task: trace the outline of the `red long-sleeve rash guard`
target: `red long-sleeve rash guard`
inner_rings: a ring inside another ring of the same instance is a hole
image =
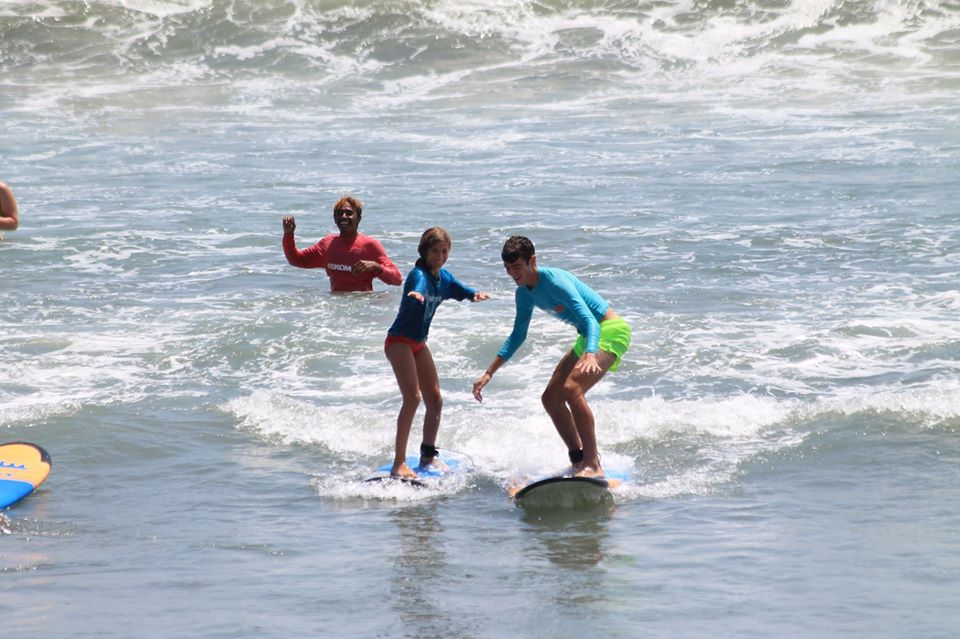
[[[283,237],[283,249],[287,260],[291,265],[301,268],[324,268],[330,280],[332,292],[373,291],[372,280],[376,277],[388,285],[399,285],[403,281],[400,272],[388,256],[379,241],[359,233],[352,241],[345,240],[338,235],[328,235],[314,245],[304,250],[297,249],[293,233],[286,233]],[[360,260],[371,260],[380,264],[384,270],[377,276],[371,274],[356,276],[351,272],[352,268]]]

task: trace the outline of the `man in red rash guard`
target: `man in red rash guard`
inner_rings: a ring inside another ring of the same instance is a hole
[[[350,196],[339,199],[334,206],[334,222],[339,229],[339,235],[328,235],[313,246],[303,250],[298,250],[294,239],[295,219],[291,216],[283,218],[283,248],[286,259],[293,266],[303,268],[324,268],[329,278],[332,292],[373,291],[373,279],[378,278],[389,285],[399,285],[403,282],[400,272],[387,255],[381,243],[375,239],[357,232],[362,212],[362,203]]]

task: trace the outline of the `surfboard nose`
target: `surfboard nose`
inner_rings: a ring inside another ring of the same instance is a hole
[[[22,499],[31,493],[47,478],[52,466],[51,458],[48,452],[40,446],[25,442],[12,442],[0,445],[0,508],[8,506]]]

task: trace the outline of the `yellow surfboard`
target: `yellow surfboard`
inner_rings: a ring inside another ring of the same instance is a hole
[[[24,498],[34,491],[47,477],[52,466],[51,459],[47,451],[38,445],[22,442],[0,444],[0,508],[4,508]]]

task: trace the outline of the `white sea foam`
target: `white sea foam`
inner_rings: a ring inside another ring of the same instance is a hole
[[[55,393],[44,393],[42,397],[35,395],[26,398],[7,395],[0,395],[0,427],[38,428],[53,418],[67,416],[75,414],[80,410],[82,402],[73,397],[72,393],[64,392],[59,394]]]
[[[930,387],[904,390],[894,389],[882,389],[872,393],[852,392],[823,402],[822,411],[827,412],[835,412],[847,415],[870,413],[885,414],[895,417],[898,421],[908,423],[923,429],[939,428],[946,423],[955,425],[960,415],[960,384],[951,379],[936,383]]]
[[[104,4],[117,6],[131,11],[145,13],[160,18],[166,18],[173,15],[189,13],[208,8],[212,5],[212,0],[103,0]]]
[[[960,416],[960,402],[955,383],[951,388],[891,390],[871,394],[859,393],[808,401],[747,395],[725,398],[671,401],[656,397],[639,400],[593,399],[605,467],[633,476],[627,488],[618,493],[621,499],[645,499],[709,493],[729,483],[747,461],[800,446],[809,435],[808,424],[835,415],[865,415],[888,412],[921,428],[931,428]],[[442,446],[471,455],[480,473],[506,485],[520,477],[538,477],[558,471],[565,463],[565,451],[549,419],[535,399],[516,399],[507,406],[483,407],[455,401],[446,411],[440,439]],[[290,399],[260,390],[247,397],[233,399],[224,408],[237,416],[239,428],[251,429],[266,439],[291,444],[319,444],[346,460],[357,460],[357,474],[364,473],[364,459],[388,458],[393,436],[393,411],[361,404],[325,406]],[[325,480],[316,485],[321,494],[339,499],[409,499],[407,491],[393,491],[379,487],[360,491],[349,482]],[[665,471],[652,472],[649,465],[660,466],[662,453],[654,451],[660,446],[696,452],[686,463],[671,462]],[[654,458],[617,451],[633,450],[639,445]],[[417,422],[410,440],[416,442]]]
[[[369,455],[378,450],[386,450],[391,439],[385,431],[392,430],[384,425],[376,409],[362,405],[322,406],[302,401],[292,400],[282,395],[265,391],[256,391],[250,395],[230,400],[223,408],[238,417],[238,427],[251,429],[268,439],[276,439],[284,443],[319,444],[336,453],[355,456]]]
[[[372,503],[387,502],[414,505],[446,498],[469,487],[470,483],[469,477],[454,479],[426,488],[413,487],[397,482],[362,482],[363,475],[359,474],[353,478],[335,478],[327,476],[315,476],[310,482],[319,496],[344,504]]]
[[[401,25],[394,24],[389,5],[317,9],[294,2],[288,15],[249,15],[200,0],[126,0],[113,5],[145,18],[115,22],[98,15],[86,29],[101,55],[71,58],[79,76],[89,72],[96,82],[51,82],[45,99],[37,90],[22,98],[68,104],[73,99],[99,99],[121,95],[135,96],[142,88],[221,83],[226,76],[239,84],[278,66],[299,74],[303,89],[347,82],[367,88],[356,101],[357,109],[402,107],[410,103],[448,99],[483,102],[498,77],[507,86],[526,78],[557,78],[539,84],[547,92],[559,90],[594,105],[625,98],[703,101],[711,105],[744,99],[749,107],[759,98],[774,99],[776,93],[810,97],[818,109],[824,101],[816,96],[841,96],[852,87],[886,85],[872,96],[895,101],[914,95],[915,87],[905,94],[896,88],[926,76],[929,90],[936,90],[937,79],[956,76],[941,60],[941,43],[956,26],[956,17],[949,11],[924,11],[921,5],[880,0],[851,12],[834,0],[820,0],[775,8],[698,6],[687,2],[661,3],[638,11],[596,6],[549,8],[514,2],[477,3],[447,2],[408,5]],[[562,78],[583,75],[583,64],[600,83],[592,88],[564,86]],[[179,40],[181,30],[210,35],[190,40],[193,51],[175,47],[169,59],[167,44]],[[96,67],[112,60],[125,60],[138,70]],[[553,110],[570,96],[555,96],[537,107]],[[58,2],[44,4],[51,14],[59,15]],[[243,20],[260,16],[264,21],[249,25]],[[454,57],[443,55],[443,47],[453,47]],[[314,70],[309,79],[302,75],[305,67]],[[677,85],[690,87],[678,96]],[[391,47],[399,43],[403,52],[398,54]],[[617,78],[630,78],[623,86]]]

